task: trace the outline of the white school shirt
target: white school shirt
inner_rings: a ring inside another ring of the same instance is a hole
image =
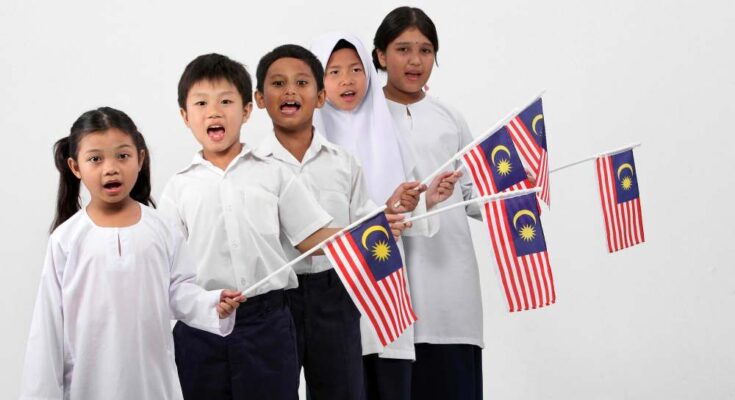
[[[140,400],[183,399],[174,359],[173,341],[170,328],[170,318],[179,319],[194,327],[223,335],[229,334],[234,326],[234,313],[224,320],[220,320],[215,307],[219,303],[220,291],[206,291],[195,284],[194,267],[184,239],[176,227],[166,222],[155,210],[141,205],[141,219],[133,226],[118,228],[96,226],[84,210],[80,210],[51,234],[32,320],[21,389],[20,399],[101,399]]]
[[[479,218],[479,207],[475,206],[466,209],[458,208],[440,214],[440,231],[431,237],[405,236],[406,261],[411,285],[412,304],[419,319],[415,324],[415,342],[438,344],[469,344],[483,347],[483,316],[478,267],[473,246],[467,215]],[[458,112],[427,94],[421,101],[408,105],[388,101],[389,108],[401,132],[413,148],[414,153],[422,155],[416,159],[419,176],[427,176],[472,141],[472,135],[463,117]],[[451,197],[439,206],[443,207],[475,197],[469,174],[464,174]],[[462,166],[459,160],[447,170],[457,170]]]
[[[263,140],[254,153],[261,157],[277,160],[292,171],[319,201],[323,209],[333,217],[330,227],[344,227],[373,211],[378,207],[368,197],[361,166],[354,156],[342,148],[330,142],[315,131],[310,145],[300,163],[279,141],[273,134]],[[413,331],[411,327],[395,341],[384,349],[369,325],[369,320],[361,316],[360,320],[363,355],[379,353],[382,358],[415,359],[413,344]],[[298,274],[321,272],[333,268],[326,256],[313,256],[295,264],[294,269]],[[296,258],[300,253],[291,246],[286,238],[280,240],[289,259]],[[399,239],[399,251],[403,252]]]
[[[227,288],[246,289],[286,264],[288,259],[278,238],[282,233],[294,247],[333,219],[323,210],[308,189],[287,169],[278,161],[257,156],[244,144],[241,153],[223,170],[203,158],[199,151],[189,166],[171,178],[167,184],[160,201],[160,208],[175,218],[185,233],[197,267],[197,282],[206,289]],[[281,272],[251,293],[251,297],[275,290],[297,287],[297,281],[293,270],[289,268]]]

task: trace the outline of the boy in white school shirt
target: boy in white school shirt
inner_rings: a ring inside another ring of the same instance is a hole
[[[278,236],[284,235],[293,247],[306,251],[338,230],[325,227],[332,219],[318,204],[306,187],[278,162],[255,155],[247,145],[240,142],[240,130],[252,111],[252,85],[249,74],[241,64],[217,53],[196,57],[185,69],[179,82],[178,97],[182,118],[202,147],[189,165],[170,179],[161,197],[160,209],[176,218],[185,234],[197,266],[197,283],[206,289],[229,287],[244,290],[288,262]],[[285,297],[285,289],[296,287],[296,276],[289,268],[255,290],[238,311],[234,331],[228,338],[221,338],[179,322],[174,329],[175,357],[185,399],[225,399],[229,398],[296,399],[299,380],[294,325]]]
[[[284,45],[276,48],[261,59],[256,71],[257,81],[256,102],[259,108],[266,109],[273,122],[274,134],[263,141],[254,152],[258,156],[280,162],[296,174],[317,198],[322,207],[334,218],[330,226],[346,226],[378,207],[369,199],[360,165],[354,157],[345,150],[329,142],[313,129],[312,122],[314,110],[325,104],[324,74],[320,61],[308,49],[295,45]],[[360,323],[360,315],[326,257],[316,256],[294,265],[300,287],[286,291],[297,328],[299,363],[304,369],[310,395],[315,399],[363,399],[364,393]],[[389,213],[413,211],[425,187],[416,182],[407,182],[398,186],[387,203]],[[400,234],[400,216],[388,214],[395,234]],[[286,252],[292,259],[299,255],[297,251],[291,250],[287,240],[282,238]],[[389,206],[399,200],[401,205],[395,209]]]

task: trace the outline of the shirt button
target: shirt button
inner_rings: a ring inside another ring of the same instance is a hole
[[[239,243],[237,242],[232,242],[231,244],[233,248],[237,248],[239,245]]]

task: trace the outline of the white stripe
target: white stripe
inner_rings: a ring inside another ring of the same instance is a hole
[[[488,184],[482,178],[480,174],[480,169],[473,157],[474,151],[478,148],[474,148],[468,152],[466,159],[463,156],[463,160],[467,163],[472,167],[467,169],[472,175],[475,184],[479,190],[480,195],[488,195]]]
[[[516,304],[515,295],[512,286],[513,281],[510,274],[508,272],[508,267],[504,257],[505,253],[505,249],[501,246],[498,230],[498,224],[494,214],[495,210],[495,203],[490,204],[488,204],[489,209],[489,213],[484,206],[482,209],[485,216],[485,220],[489,222],[489,232],[494,249],[496,253],[496,260],[498,269],[502,271],[505,278],[505,282],[502,281],[500,276],[498,276],[501,286],[504,297],[507,289],[509,295],[507,300],[510,302],[509,309],[513,311],[517,311],[520,305]],[[497,275],[500,271],[496,271]]]

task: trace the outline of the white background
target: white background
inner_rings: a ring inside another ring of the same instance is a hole
[[[731,207],[735,77],[735,11],[727,1],[561,1],[512,1],[470,4],[455,1],[417,2],[436,22],[440,38],[439,63],[429,83],[431,93],[462,111],[476,135],[543,88],[551,168],[636,141],[644,143],[635,153],[648,243],[608,256],[592,162],[552,175],[552,209],[542,216],[556,283],[558,303],[546,309],[515,314],[505,312],[484,226],[473,222],[473,238],[480,263],[485,313],[484,387],[486,399],[735,399],[735,321],[735,264],[732,260],[734,211]],[[57,175],[51,153],[52,145],[82,112],[105,104],[128,112],[147,138],[152,150],[154,195],[159,195],[167,178],[189,161],[197,144],[179,118],[175,87],[185,65],[197,55],[218,51],[244,63],[253,74],[260,55],[287,41],[307,45],[312,38],[328,30],[352,30],[369,43],[383,16],[399,4],[382,0],[359,3],[303,1],[220,2],[92,2],[82,3],[3,0],[0,10],[0,127],[2,134],[0,181],[0,314],[0,399],[17,398],[25,345],[55,199]],[[270,128],[266,113],[258,109],[242,131],[245,142],[256,143]]]

